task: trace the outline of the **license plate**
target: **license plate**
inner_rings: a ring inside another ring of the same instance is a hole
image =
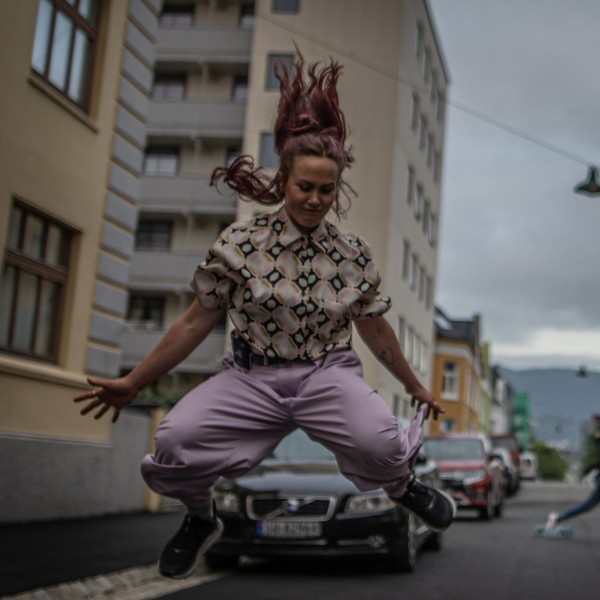
[[[298,522],[288,521],[259,521],[256,525],[256,532],[257,536],[267,538],[284,538],[293,539],[312,538],[319,537],[322,532],[322,524],[318,522],[314,522],[302,521]]]

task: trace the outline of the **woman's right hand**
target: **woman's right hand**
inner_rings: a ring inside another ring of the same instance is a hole
[[[74,402],[88,402],[79,413],[84,416],[98,408],[99,409],[94,416],[95,419],[101,419],[112,407],[114,411],[111,422],[115,423],[118,419],[122,408],[134,400],[139,391],[126,377],[114,379],[108,379],[93,377],[89,377],[88,382],[93,389],[74,398]]]

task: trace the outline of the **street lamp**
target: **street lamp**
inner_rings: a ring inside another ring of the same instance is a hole
[[[597,181],[598,171],[597,167],[589,166],[588,179],[575,187],[574,191],[578,193],[585,194],[591,196],[595,196],[600,195],[600,186]]]

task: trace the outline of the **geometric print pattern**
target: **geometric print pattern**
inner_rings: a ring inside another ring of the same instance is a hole
[[[308,235],[302,235],[290,220],[283,205],[277,212],[264,214],[248,221],[233,223],[223,231],[209,252],[205,261],[196,269],[191,284],[203,306],[210,309],[227,307],[233,325],[256,353],[272,357],[276,356],[288,359],[315,359],[331,350],[352,347],[352,320],[382,315],[391,307],[390,299],[379,295],[380,277],[369,246],[357,236],[340,232],[332,223],[323,220],[317,229]]]

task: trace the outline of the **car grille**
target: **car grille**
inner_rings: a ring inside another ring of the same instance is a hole
[[[335,498],[324,496],[282,496],[262,494],[260,495],[249,495],[246,500],[246,507],[248,515],[251,519],[258,520],[290,518],[295,519],[306,519],[314,521],[325,521],[331,517],[335,509]]]

